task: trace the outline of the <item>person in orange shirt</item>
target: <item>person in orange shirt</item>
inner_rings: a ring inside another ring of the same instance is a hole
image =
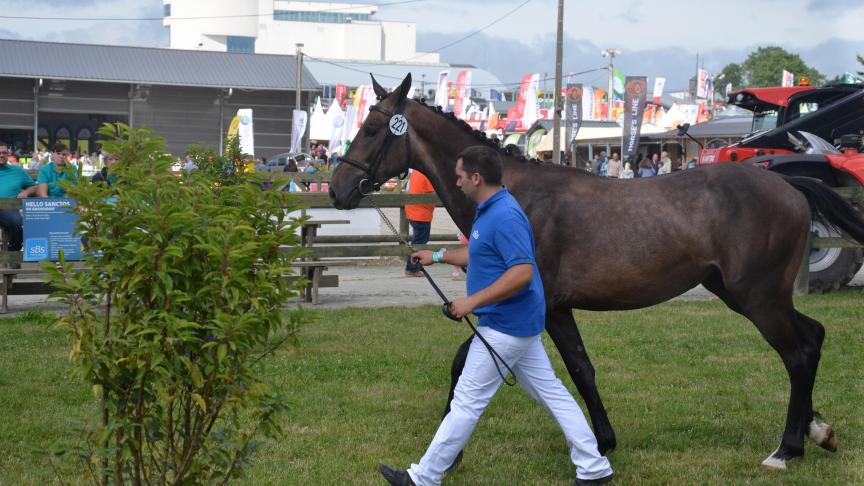
[[[412,236],[411,245],[426,244],[429,240],[431,229],[431,223],[435,206],[434,204],[414,204],[405,206],[406,213],[406,217],[411,228]],[[434,193],[435,191],[427,177],[418,171],[411,169],[408,185],[408,194],[417,194]],[[419,263],[414,263],[409,256],[406,261],[405,273],[406,277],[423,277]]]

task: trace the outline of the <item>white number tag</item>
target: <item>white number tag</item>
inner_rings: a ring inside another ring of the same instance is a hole
[[[392,116],[389,122],[389,126],[391,133],[397,136],[401,136],[407,131],[408,127],[408,123],[404,116],[399,114]]]

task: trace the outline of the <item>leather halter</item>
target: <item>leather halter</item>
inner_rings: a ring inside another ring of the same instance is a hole
[[[361,195],[366,196],[380,189],[381,184],[376,181],[377,173],[376,173],[394,138],[400,137],[403,135],[396,135],[389,125],[392,118],[397,115],[401,116],[404,111],[407,101],[407,97],[401,97],[393,113],[374,104],[369,110],[374,111],[384,114],[388,120],[387,126],[388,130],[387,135],[384,141],[379,147],[371,163],[364,163],[344,156],[340,158],[340,162],[344,162],[364,172],[366,176],[358,184],[358,189]],[[407,163],[405,169],[399,176],[400,180],[408,176],[408,171],[412,166],[410,156],[410,143],[409,134],[407,130],[404,133],[405,139],[406,155],[405,159]]]

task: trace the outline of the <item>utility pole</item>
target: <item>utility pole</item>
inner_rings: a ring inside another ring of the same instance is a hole
[[[621,55],[621,51],[612,48],[608,48],[601,51],[602,57],[609,57],[608,78],[607,105],[607,121],[612,121],[612,109],[614,94],[613,75],[614,77],[614,64],[613,62],[614,58]]]
[[[296,58],[295,103],[295,110],[301,110],[301,90],[302,76],[303,56],[302,49],[305,45],[302,43],[296,43]],[[303,153],[303,134],[299,134],[301,142],[298,150]]]
[[[556,57],[555,84],[553,96],[553,164],[557,165],[561,165],[560,136],[561,114],[562,109],[561,105],[562,73],[563,41],[563,22],[564,0],[558,0],[557,30],[556,39]]]

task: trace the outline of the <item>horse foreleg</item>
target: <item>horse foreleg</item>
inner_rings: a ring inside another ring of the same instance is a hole
[[[546,321],[546,329],[556,346],[562,358],[569,373],[586,405],[598,443],[598,448],[601,454],[605,454],[613,450],[617,445],[615,433],[612,427],[596,386],[595,381],[595,370],[591,363],[572,314],[572,309],[555,309],[547,308]]]
[[[454,390],[463,370],[467,358],[468,352],[473,338],[473,334],[459,347],[451,365],[451,382],[444,413],[442,418],[447,416],[451,409],[450,405],[454,396]],[[460,451],[452,463],[445,472],[452,471],[461,464],[463,456],[463,451]]]

